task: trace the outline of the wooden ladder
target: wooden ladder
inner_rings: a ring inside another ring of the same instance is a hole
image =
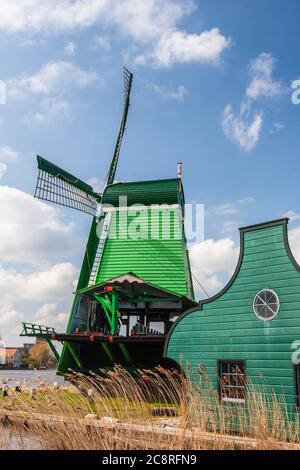
[[[105,218],[100,238],[99,240],[93,265],[90,275],[88,286],[91,286],[95,284],[100,264],[104,248],[105,243],[108,235],[110,221],[111,219],[111,213],[110,213],[105,216]]]

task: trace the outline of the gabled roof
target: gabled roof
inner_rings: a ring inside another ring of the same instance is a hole
[[[141,294],[151,295],[155,295],[162,298],[162,299],[172,297],[176,300],[181,300],[186,308],[188,308],[196,305],[198,303],[187,296],[183,296],[175,292],[160,287],[152,283],[148,282],[131,272],[125,273],[115,278],[104,281],[88,288],[83,289],[78,293],[85,293],[88,295],[91,293],[95,292],[105,286],[110,285],[118,286],[124,289],[130,289]]]
[[[245,248],[245,237],[250,236],[252,232],[259,232],[266,229],[271,229],[275,227],[282,227],[282,231],[281,234],[285,249],[287,255],[294,267],[300,272],[300,268],[293,255],[291,251],[288,239],[288,234],[287,229],[289,218],[281,218],[240,228],[240,252],[238,262],[235,270],[231,278],[222,290],[213,296],[207,299],[199,301],[200,308],[205,304],[210,303],[219,298],[223,296],[232,286],[240,272],[244,260]]]

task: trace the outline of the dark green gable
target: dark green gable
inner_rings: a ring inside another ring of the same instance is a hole
[[[208,375],[212,377],[214,387],[218,387],[218,360],[244,360],[246,375],[251,383],[269,385],[278,394],[284,393],[285,398],[291,409],[295,411],[295,393],[294,366],[292,362],[293,345],[294,341],[300,340],[300,271],[290,251],[287,236],[287,218],[272,222],[240,229],[241,241],[240,257],[236,271],[228,285],[217,295],[206,301],[200,302],[199,306],[180,317],[171,330],[165,348],[165,356],[180,362],[182,357],[183,364],[188,363],[196,369],[201,363],[206,367]],[[277,293],[280,303],[280,311],[271,321],[260,320],[253,312],[253,301],[257,293],[264,289],[271,289]]]

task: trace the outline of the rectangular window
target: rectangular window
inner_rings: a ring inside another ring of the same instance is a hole
[[[230,403],[244,403],[246,395],[246,384],[245,365],[245,361],[238,360],[220,360],[218,363],[219,395],[222,401]]]
[[[296,364],[298,365],[295,365],[295,389],[296,405],[299,409],[300,407],[300,364]]]

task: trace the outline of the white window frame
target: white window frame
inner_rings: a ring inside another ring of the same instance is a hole
[[[272,289],[266,288],[262,289],[254,296],[253,303],[252,305],[253,311],[257,318],[262,321],[270,321],[274,319],[276,317],[280,310],[280,302],[278,294]],[[266,318],[261,317],[256,311],[255,306],[255,302],[257,298],[261,293],[266,292],[266,291],[270,292],[275,296],[278,306],[277,310],[273,315],[272,317]]]

